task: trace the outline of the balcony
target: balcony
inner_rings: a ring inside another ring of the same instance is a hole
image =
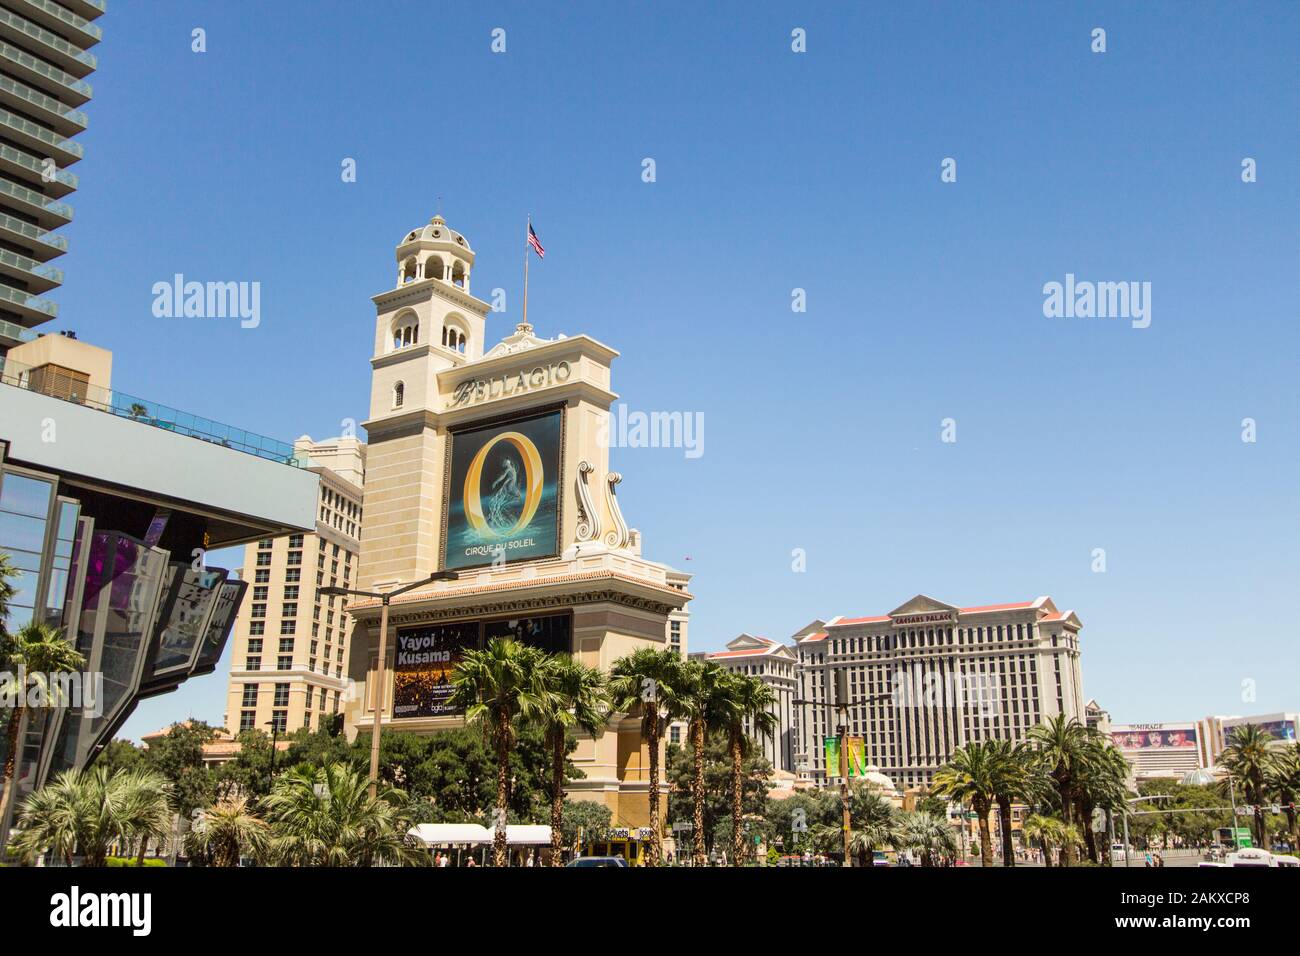
[[[22,48],[0,39],[0,58],[8,69],[25,82],[29,83],[74,106],[83,105],[92,98],[92,86],[70,73],[57,68],[32,55]]]
[[[50,199],[41,193],[6,179],[0,177],[0,206],[4,205],[6,201],[36,218],[39,225],[44,228],[57,228],[71,221],[73,214],[72,207],[65,203]]]
[[[65,136],[71,136],[86,130],[88,123],[87,114],[62,103],[58,99],[8,76],[0,74],[0,102],[16,109],[20,112],[33,115],[56,132]]]
[[[95,45],[102,39],[103,34],[102,29],[66,7],[50,0],[15,0],[24,16],[35,23],[57,33],[74,34],[71,38],[73,42],[85,48]]]
[[[45,167],[42,160],[22,150],[0,143],[0,172],[44,189],[54,198],[60,198],[76,190],[78,183],[78,176],[56,166],[52,179],[45,181]]]
[[[80,144],[65,138],[42,126],[7,110],[0,108],[0,132],[6,133],[6,137],[21,145],[53,158],[59,167],[65,167],[80,160],[84,155],[84,149]]]
[[[32,330],[0,318],[0,343],[10,347],[32,341],[39,337],[38,333]],[[0,356],[0,369],[3,369],[4,359]]]
[[[63,280],[63,271],[56,267],[40,263],[33,259],[4,249],[0,249],[0,273],[10,276],[20,281],[29,292],[43,293],[59,286]]]
[[[45,322],[57,317],[58,307],[56,303],[42,299],[27,292],[0,283],[0,307],[6,307],[38,323]]]
[[[67,252],[68,246],[66,238],[47,231],[37,226],[0,211],[0,237],[31,250],[33,258],[43,261],[54,258]]]
[[[97,65],[97,58],[76,45],[7,9],[0,8],[0,36],[27,48],[35,47],[38,55],[78,78],[85,77],[95,70]]]
[[[292,467],[305,467],[308,463],[305,453],[296,452],[292,445],[125,393],[116,389],[107,389],[69,380],[59,380],[59,387],[50,389],[51,377],[46,375],[33,375],[30,367],[8,360],[0,373],[0,384],[57,398],[140,424],[200,440]]]

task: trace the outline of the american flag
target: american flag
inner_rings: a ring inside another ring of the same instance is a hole
[[[529,245],[535,250],[540,259],[544,259],[544,249],[530,223],[529,222],[527,240]]]

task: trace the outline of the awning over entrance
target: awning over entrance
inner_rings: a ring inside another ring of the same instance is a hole
[[[421,842],[427,847],[451,845],[477,845],[492,844],[494,839],[493,831],[478,824],[418,824],[410,829],[407,835]],[[551,827],[543,825],[508,825],[506,829],[508,845],[549,845],[551,841]]]

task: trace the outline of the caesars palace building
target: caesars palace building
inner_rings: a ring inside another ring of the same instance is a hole
[[[1085,721],[1080,668],[1080,620],[1072,610],[1059,611],[1048,596],[1029,601],[961,608],[919,595],[885,615],[816,621],[793,636],[799,662],[799,753],[795,756],[800,775],[822,783],[827,781],[823,739],[836,733],[835,672],[848,672],[848,735],[863,738],[866,759],[904,790],[925,786],[958,746],[993,739],[1023,740],[1030,728],[1060,713]]]
[[[385,729],[429,733],[462,725],[462,717],[448,705],[450,673],[466,650],[505,636],[555,652],[571,653],[585,664],[607,670],[615,660],[643,647],[685,650],[689,575],[642,558],[640,535],[625,522],[615,493],[622,476],[610,470],[605,430],[612,401],[610,364],[619,353],[586,335],[540,339],[526,322],[489,350],[484,343],[489,304],[470,294],[474,254],[467,240],[439,216],[403,237],[396,248],[396,287],[373,297],[376,318],[358,568],[353,588],[380,592],[428,579],[434,571],[455,572],[454,580],[437,580],[391,600],[385,688],[376,688],[380,601],[361,598],[347,606],[353,621],[346,669],[357,690],[342,706],[348,737],[370,733],[377,714]],[[605,803],[620,826],[644,826],[648,819],[646,750],[641,743],[638,719],[616,714],[596,737],[581,735],[571,761],[586,775],[568,787],[573,796]]]

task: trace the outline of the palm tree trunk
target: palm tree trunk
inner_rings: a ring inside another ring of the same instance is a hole
[[[990,808],[985,804],[976,804],[976,810],[979,815],[980,846],[982,866],[990,869],[993,865],[993,858],[992,843],[988,816]]]
[[[1044,865],[1047,869],[1053,867],[1051,849],[1046,838],[1041,835],[1038,841],[1040,849],[1043,855]]]
[[[1011,816],[1011,802],[1009,797],[998,797],[998,807],[1004,867],[1015,867],[1014,847],[1011,829],[1012,820]]]
[[[740,867],[744,848],[742,841],[741,819],[743,811],[743,763],[742,740],[739,734],[733,733],[730,741],[732,769],[732,829],[733,865]]]
[[[1057,779],[1057,785],[1062,807],[1062,817],[1064,824],[1068,827],[1073,823],[1072,803],[1070,791],[1071,787],[1069,780]],[[1061,852],[1061,865],[1067,867],[1074,865],[1074,848],[1071,840],[1064,840]]]
[[[1,779],[3,783],[3,797],[0,801],[0,826],[6,818],[14,796],[15,784],[16,758],[20,744],[19,735],[24,709],[21,703],[21,690],[17,703],[11,711],[7,733],[7,749]]]
[[[149,838],[146,835],[141,837],[137,857],[137,867],[143,867]]]
[[[497,725],[494,733],[497,752],[497,781],[496,804],[497,818],[494,822],[493,854],[494,866],[503,867],[507,865],[507,846],[505,826],[507,818],[509,775],[509,746],[510,726],[508,713],[503,709],[497,713]]]
[[[707,862],[705,850],[704,817],[704,763],[705,729],[703,721],[697,719],[691,723],[690,731],[692,739],[693,753],[693,777],[692,781],[694,862],[696,866],[705,866]]]
[[[1090,800],[1083,798],[1080,803],[1080,815],[1089,862],[1095,864],[1099,863],[1096,844],[1096,835],[1092,825],[1093,807]]]
[[[564,797],[564,779],[565,735],[562,727],[556,727],[551,730],[552,740],[552,794],[551,817],[551,844],[552,854],[550,864],[553,868],[562,865],[562,849],[563,845],[562,820]]]
[[[659,726],[657,712],[646,723],[649,765],[648,769],[649,793],[649,823],[652,833],[650,860],[650,866],[657,867],[663,864],[663,835],[660,821],[659,780]]]

